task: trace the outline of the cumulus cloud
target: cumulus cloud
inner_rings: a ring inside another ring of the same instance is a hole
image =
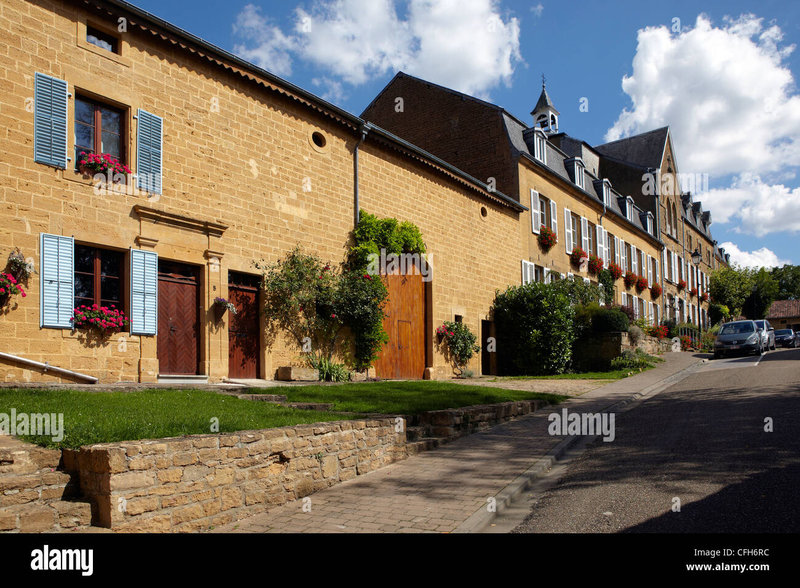
[[[285,34],[263,15],[258,7],[248,4],[238,16],[235,31],[244,41],[234,48],[238,54],[280,75],[290,72],[294,58],[303,60],[323,70],[328,78],[335,77],[355,87],[379,76],[401,70],[465,92],[483,96],[499,84],[509,85],[516,65],[522,62],[519,46],[520,27],[518,19],[501,15],[498,0],[318,0],[310,10],[295,9],[292,33]]]
[[[746,267],[760,268],[779,267],[785,264],[791,264],[791,260],[782,260],[772,251],[765,247],[750,252],[740,250],[738,246],[732,242],[725,242],[720,245],[731,257],[731,263]]]
[[[780,232],[800,233],[800,188],[791,188],[781,184],[772,185],[763,182],[758,175],[746,173],[736,177],[729,188],[715,189],[703,194],[702,200],[704,208],[712,210],[714,220],[721,223],[738,222],[735,228],[737,232],[751,234],[759,237]]]
[[[632,75],[623,77],[622,88],[632,101],[632,108],[625,108],[605,136],[609,141],[670,124],[681,172],[710,173],[712,177],[747,172],[765,174],[800,164],[800,96],[795,94],[793,76],[785,61],[795,47],[782,45],[783,33],[777,25],[764,24],[762,19],[748,13],[735,19],[726,18],[721,26],[714,26],[706,15],[698,16],[694,26],[675,33],[665,26],[649,27],[638,32]]]

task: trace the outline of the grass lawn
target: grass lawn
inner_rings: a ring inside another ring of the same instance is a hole
[[[321,402],[332,403],[335,411],[399,414],[415,414],[426,411],[520,400],[541,399],[553,403],[558,403],[567,397],[554,394],[537,393],[528,391],[508,390],[483,386],[475,386],[433,381],[381,381],[339,385],[335,386],[294,386],[265,389],[264,393],[285,394],[290,402]]]
[[[50,437],[20,436],[24,440],[48,447],[73,448],[86,444],[159,438],[211,433],[212,418],[218,418],[220,432],[271,428],[324,421],[341,420],[353,417],[329,412],[292,409],[257,401],[244,400],[208,391],[188,390],[146,390],[130,392],[103,392],[56,390],[0,389],[0,413],[10,414],[12,407],[18,413],[64,413],[64,440],[55,444]]]
[[[638,374],[638,368],[634,370],[630,369],[616,370],[600,372],[567,373],[555,375],[541,376],[508,376],[498,377],[489,381],[501,382],[507,380],[565,380],[585,379],[594,380],[604,380],[615,381],[627,377],[632,371]]]

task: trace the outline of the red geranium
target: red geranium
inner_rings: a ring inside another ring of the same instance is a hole
[[[677,287],[679,291],[681,291],[685,289],[687,285],[686,281],[682,279],[678,281]]]
[[[630,271],[626,271],[624,278],[624,283],[626,288],[630,288],[637,283],[638,275]]]
[[[643,276],[637,276],[636,287],[637,291],[640,292],[648,288],[648,279]]]
[[[570,256],[571,263],[576,266],[580,266],[581,260],[588,257],[587,253],[580,247],[576,246],[571,253]]]
[[[662,293],[662,288],[659,284],[655,284],[650,288],[652,299],[656,299],[660,297]]]
[[[99,307],[96,303],[91,306],[82,305],[74,309],[74,315],[71,320],[75,329],[82,328],[91,328],[105,332],[115,332],[120,330],[129,324],[129,320],[120,309],[116,309],[113,305],[110,307]]]
[[[0,296],[19,294],[23,297],[27,296],[26,292],[13,275],[9,273],[0,273]]]
[[[549,227],[543,226],[540,230],[538,237],[538,242],[543,251],[546,253],[558,242],[556,233],[551,229]]]
[[[603,260],[593,254],[589,257],[588,268],[589,273],[596,275],[603,269]]]
[[[619,279],[622,275],[622,270],[619,265],[612,261],[608,264],[608,269],[613,279],[615,280]]]
[[[709,299],[709,294],[706,292],[704,292],[700,297],[702,302],[707,302]]]
[[[689,293],[690,295],[690,297],[695,297],[698,293],[698,292],[697,288],[692,288]]]

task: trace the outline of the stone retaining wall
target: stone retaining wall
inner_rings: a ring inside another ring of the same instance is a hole
[[[427,429],[427,434],[433,437],[453,439],[492,427],[516,417],[530,413],[547,404],[540,400],[527,400],[485,405],[476,405],[455,409],[449,409],[423,412],[411,421],[416,425]]]
[[[374,470],[407,457],[405,423],[400,427],[395,417],[305,425],[274,429],[87,446],[75,451],[64,450],[64,469],[78,472],[82,494],[93,503],[93,525],[121,531],[168,532],[198,531],[232,522],[263,511],[266,505],[277,505],[305,497],[317,491]]]

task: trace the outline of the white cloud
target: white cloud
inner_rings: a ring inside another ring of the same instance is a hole
[[[791,260],[782,260],[772,251],[765,247],[759,249],[751,252],[740,250],[738,246],[732,242],[725,242],[720,245],[731,257],[731,263],[736,264],[741,266],[758,268],[763,267],[767,268],[783,266],[785,264],[790,264]]]
[[[293,38],[285,36],[279,28],[261,14],[258,8],[252,5],[247,5],[238,16],[234,25],[234,31],[244,39],[255,43],[255,47],[249,48],[245,45],[237,45],[233,48],[241,57],[254,63],[280,76],[287,76],[292,74],[292,64],[289,52],[296,49],[296,42]]]
[[[783,232],[795,233],[800,232],[800,188],[791,188],[781,184],[771,185],[763,182],[758,175],[746,173],[735,178],[730,188],[714,189],[702,195],[703,208],[712,211],[713,220],[722,223],[738,221],[735,231],[763,237],[768,234]]]
[[[543,13],[544,7],[541,2],[536,5],[531,7],[531,12],[537,17],[541,17],[542,13]]]
[[[347,96],[343,89],[342,83],[333,79],[326,77],[320,78],[312,78],[312,84],[316,87],[322,90],[321,98],[332,103],[341,103]]]
[[[800,96],[794,94],[794,79],[784,60],[794,50],[794,46],[781,46],[783,34],[777,25],[764,25],[763,20],[748,13],[736,19],[726,18],[722,26],[715,27],[705,15],[698,16],[694,27],[673,35],[666,26],[649,27],[638,32],[638,44],[631,75],[623,77],[622,88],[631,98],[632,109],[624,109],[605,137],[609,141],[670,124],[681,171],[705,173],[720,176],[747,171],[764,174],[800,164]]]
[[[320,68],[328,78],[335,77],[355,87],[379,76],[401,70],[462,91],[482,96],[499,84],[509,85],[516,65],[522,62],[519,47],[519,19],[512,17],[504,19],[500,12],[498,0],[318,0],[310,11],[299,8],[295,11],[294,31],[286,36],[260,13],[260,9],[249,3],[238,17],[235,30],[246,42],[235,47],[238,54],[282,76],[291,69],[293,58],[302,59]]]

